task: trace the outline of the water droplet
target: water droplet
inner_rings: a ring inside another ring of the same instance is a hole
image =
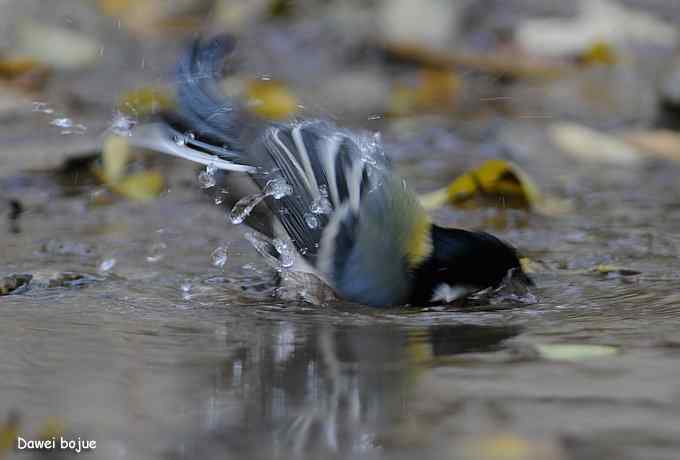
[[[210,188],[216,185],[215,173],[217,169],[214,165],[210,164],[211,165],[207,165],[205,170],[200,172],[198,176],[199,186],[204,189]]]
[[[293,266],[295,261],[295,252],[291,245],[285,241],[280,239],[274,239],[273,244],[280,256],[279,258],[280,264],[282,268],[289,268]]]
[[[46,104],[48,103],[35,101],[33,104],[32,111],[34,112],[38,112],[47,114],[51,114],[55,111]]]
[[[217,205],[221,205],[226,199],[227,194],[228,196],[228,191],[224,189],[222,189],[215,193],[214,199],[214,203]]]
[[[281,265],[278,259],[272,255],[273,251],[272,245],[269,240],[259,234],[253,233],[246,233],[244,236],[250,243],[259,254],[264,258],[268,265],[277,270],[277,271],[281,271]]]
[[[155,263],[160,261],[164,258],[165,254],[164,253],[165,249],[167,249],[167,245],[163,242],[159,242],[152,245],[149,249],[148,256],[147,254],[146,260],[151,263]]]
[[[74,125],[73,121],[69,118],[54,118],[50,123],[50,125],[62,128],[69,129],[67,128],[72,128]]]
[[[181,284],[180,288],[182,292],[182,296],[183,300],[190,300],[192,296],[191,293],[192,288],[192,284],[188,282],[185,282]]]
[[[125,137],[129,137],[132,136],[132,131],[135,127],[137,123],[137,120],[120,112],[115,112],[111,126],[111,130],[112,130],[114,134]]]
[[[173,140],[177,146],[184,146],[186,143],[185,135],[177,134],[173,136]]]
[[[109,259],[105,259],[99,264],[98,271],[103,273],[108,271],[112,269],[116,264],[116,259],[112,258],[107,258]]]
[[[223,268],[228,258],[227,249],[225,246],[219,246],[213,251],[211,255],[212,263],[215,267]]]
[[[319,224],[319,220],[318,219],[314,214],[310,213],[305,213],[304,218],[307,225],[310,229],[314,229],[318,228]]]
[[[278,200],[288,195],[292,194],[292,187],[282,178],[277,178],[267,182],[262,192],[267,196],[271,196]]]
[[[325,186],[321,185],[320,188],[320,195],[313,200],[310,209],[313,214],[328,214],[332,212],[333,208],[331,203],[328,198],[328,192]]]
[[[230,221],[234,224],[242,224],[250,214],[256,205],[257,206],[266,196],[262,194],[253,194],[245,197],[239,200],[233,207],[230,213]]]

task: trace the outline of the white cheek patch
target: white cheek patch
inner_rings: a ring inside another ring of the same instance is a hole
[[[462,286],[452,286],[445,283],[440,284],[434,289],[432,299],[431,297],[430,302],[437,302],[450,303],[458,299],[465,297],[470,291],[470,290]]]

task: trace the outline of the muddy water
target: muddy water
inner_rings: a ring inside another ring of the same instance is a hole
[[[173,161],[169,167],[186,175],[157,200],[143,205],[121,201],[105,206],[90,206],[89,189],[67,194],[50,176],[34,175],[2,179],[5,196],[21,196],[26,209],[15,224],[2,223],[1,273],[31,273],[34,279],[26,293],[0,297],[0,414],[19,413],[23,433],[29,438],[53,419],[63,426],[65,436],[97,440],[97,449],[88,456],[105,459],[349,458],[493,458],[494,444],[511,438],[518,459],[676,459],[680,450],[680,261],[678,168],[655,163],[635,170],[604,170],[596,177],[587,165],[564,178],[563,169],[544,169],[542,177],[562,176],[558,190],[574,199],[575,211],[558,219],[505,213],[509,226],[493,230],[540,263],[534,304],[525,304],[502,298],[454,311],[377,311],[351,305],[318,306],[270,299],[267,292],[244,292],[241,286],[266,278],[266,268],[240,235],[240,228],[227,224],[223,212],[201,197],[188,164]],[[614,355],[568,362],[539,357],[535,344],[605,344],[618,350]],[[440,211],[438,217],[447,223],[479,226],[498,219],[492,210],[467,212]],[[640,271],[638,275],[588,273],[587,269],[603,262]],[[228,259],[223,269],[212,265],[211,252],[218,246],[227,246]]]

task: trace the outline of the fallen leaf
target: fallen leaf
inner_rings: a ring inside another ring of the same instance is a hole
[[[415,86],[398,85],[394,88],[390,100],[390,112],[399,115],[403,115],[421,111],[436,110],[450,110],[455,102],[456,97],[459,93],[462,85],[461,81],[453,71],[426,69],[420,72]]]
[[[641,154],[645,154],[676,161],[680,161],[680,133],[668,130],[652,130],[654,131],[635,132],[622,135],[624,140],[639,150]]]
[[[516,52],[503,51],[481,54],[447,52],[439,51],[408,43],[385,43],[380,46],[388,56],[399,61],[410,62],[422,67],[428,67],[438,69],[452,69],[463,68],[498,76],[516,78],[536,80],[553,80],[561,78],[573,71],[575,67],[565,62],[540,58]]]
[[[600,65],[615,65],[619,60],[617,53],[613,46],[603,41],[597,41],[593,43],[578,56],[578,61],[585,66]]]
[[[630,8],[611,0],[580,0],[580,14],[573,19],[555,18],[534,18],[528,19],[518,25],[515,31],[516,42],[531,54],[550,56],[575,56],[583,53],[595,44],[604,42],[612,46],[625,46],[632,42],[661,46],[674,47],[678,35],[676,28],[671,24],[661,20],[643,11]]]
[[[617,355],[620,351],[618,347],[603,345],[573,344],[535,344],[534,347],[540,357],[547,360],[558,361],[565,361],[576,362],[590,359],[606,357]]]
[[[101,43],[89,36],[69,29],[51,26],[29,21],[18,25],[18,49],[27,56],[41,63],[62,69],[76,69],[93,63],[100,57],[99,51],[102,47]]]
[[[261,117],[272,120],[283,120],[291,117],[297,111],[298,105],[298,101],[289,88],[279,81],[271,80],[254,79],[246,82],[246,96],[249,109],[254,113]]]
[[[42,88],[48,77],[50,72],[49,67],[30,57],[19,57],[9,58],[0,58],[0,79],[16,87],[26,90],[38,90]]]
[[[122,196],[137,201],[148,201],[158,197],[163,192],[165,183],[163,175],[158,171],[150,170],[134,174],[125,177],[117,183],[109,184],[112,190]]]
[[[517,434],[500,432],[502,433],[492,433],[479,436],[466,436],[454,445],[455,458],[463,460],[561,460],[566,458],[558,443],[544,440],[535,440],[523,437]]]
[[[131,157],[129,144],[126,138],[111,134],[107,137],[102,148],[102,167],[95,170],[95,175],[112,191],[126,198],[137,201],[147,201],[157,197],[164,189],[164,177],[159,171],[149,170],[127,175],[127,167]]]
[[[126,171],[127,165],[131,157],[129,144],[127,139],[116,135],[109,135],[104,142],[102,150],[102,181],[107,184],[111,184],[119,182],[124,176]]]
[[[463,208],[476,208],[482,206],[489,206],[525,209],[548,215],[557,215],[570,211],[570,204],[565,200],[543,196],[534,181],[520,168],[515,164],[502,160],[488,160],[478,168],[470,170],[457,178],[447,187],[421,196],[421,201],[427,209],[432,209],[448,204]]]
[[[601,264],[596,266],[589,270],[589,272],[603,274],[607,275],[610,274],[617,274],[623,276],[632,276],[636,275],[641,274],[641,272],[633,269],[611,265]]]
[[[3,458],[3,451],[11,450],[16,444],[16,439],[19,434],[19,431],[21,424],[20,416],[17,412],[11,411],[4,422],[0,423],[0,458]]]
[[[549,133],[552,140],[561,150],[577,159],[592,162],[623,165],[634,165],[639,163],[641,158],[636,148],[622,140],[615,137],[575,123],[565,122],[553,123],[549,128]]]
[[[164,89],[155,87],[143,87],[123,93],[118,102],[118,109],[122,114],[137,117],[142,117],[155,114],[159,112],[174,107],[174,102],[170,92]]]

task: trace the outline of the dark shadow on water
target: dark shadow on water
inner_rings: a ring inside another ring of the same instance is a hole
[[[424,346],[434,356],[497,351],[503,348],[502,342],[521,333],[519,326],[484,326],[468,324],[442,325],[420,328],[397,328],[386,325],[355,326],[305,325],[289,321],[259,324],[250,344],[239,349],[219,365],[220,373],[215,382],[214,395],[223,395],[224,401],[212,401],[205,417],[212,421],[208,429],[197,433],[187,433],[190,447],[182,440],[183,449],[168,452],[168,458],[224,458],[224,452],[237,452],[244,458],[326,458],[329,454],[335,458],[371,457],[380,452],[379,436],[395,418],[403,415],[405,404],[419,377],[429,364],[419,358]]]

